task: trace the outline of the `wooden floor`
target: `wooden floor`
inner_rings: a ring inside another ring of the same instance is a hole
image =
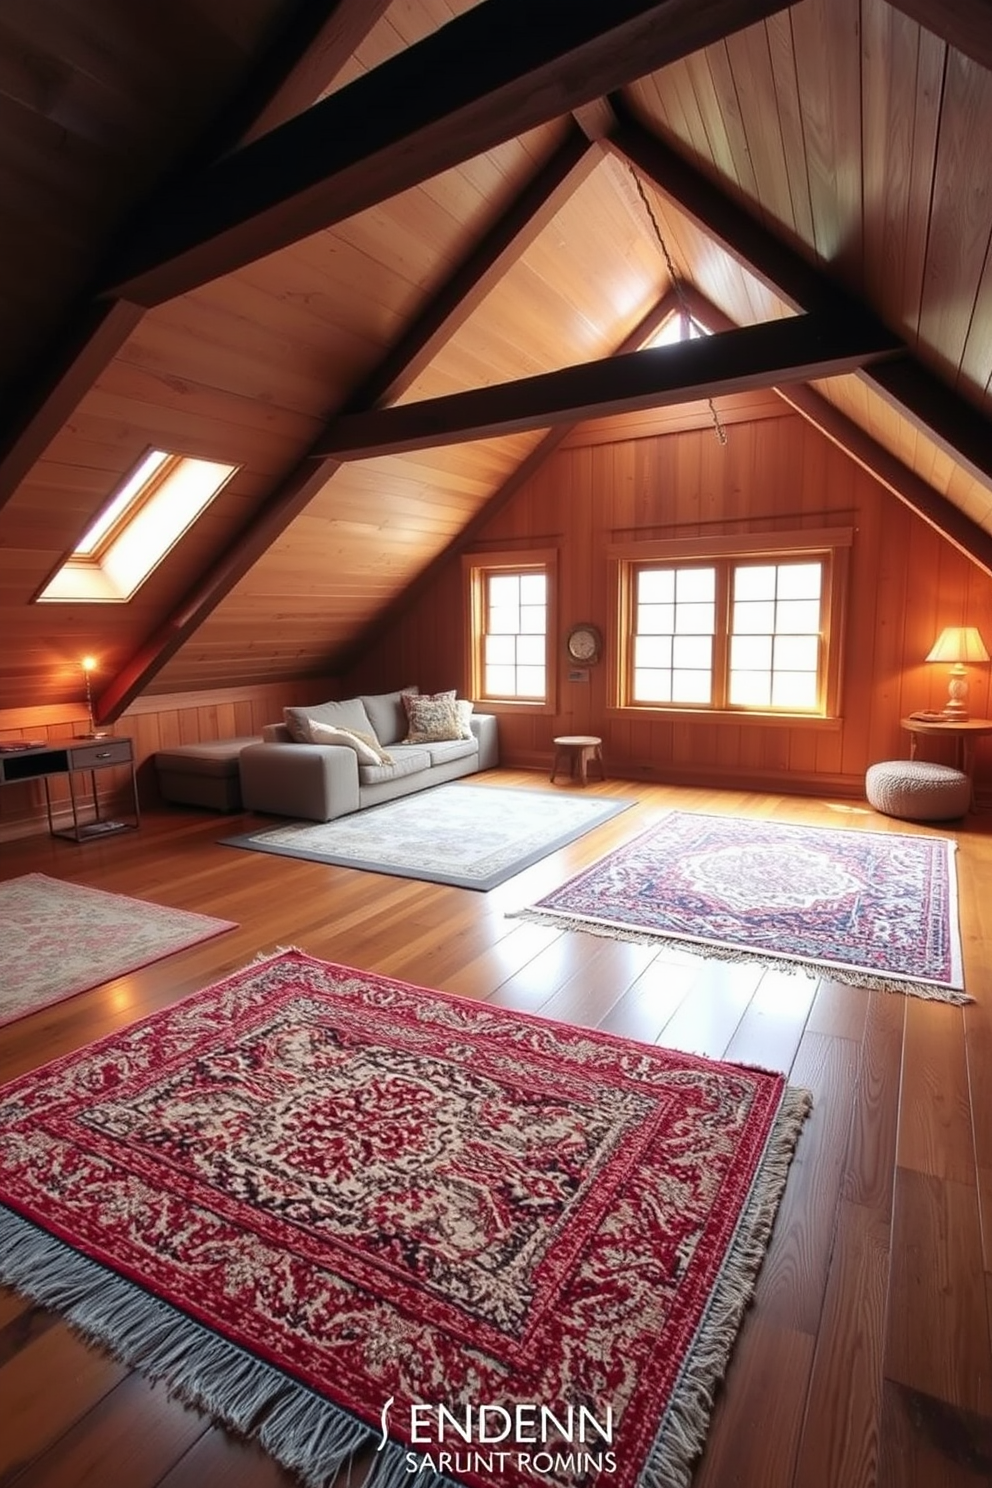
[[[693,1488],[978,1488],[992,1479],[992,814],[974,816],[956,832],[967,984],[977,1002],[965,1009],[612,941],[504,918],[673,806],[862,830],[917,830],[878,817],[855,804],[615,783],[588,789],[639,804],[488,895],[225,848],[215,840],[242,821],[177,811],[147,817],[139,833],[81,846],[40,837],[3,847],[3,878],[34,871],[234,919],[240,929],[0,1030],[0,1080],[110,1032],[279,946],[294,944],[323,957],[634,1038],[786,1070],[815,1095],[760,1280],[721,1393]],[[272,1488],[291,1480],[263,1456],[72,1335],[56,1316],[0,1289],[0,1488]],[[544,777],[503,771],[482,779],[492,787],[548,788]]]

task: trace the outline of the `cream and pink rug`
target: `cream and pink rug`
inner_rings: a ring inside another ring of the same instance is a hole
[[[3,954],[0,960],[0,1026],[233,928],[233,922],[86,887],[33,873],[0,883],[0,923],[3,927]]]

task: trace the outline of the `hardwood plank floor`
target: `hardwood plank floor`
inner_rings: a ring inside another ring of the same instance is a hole
[[[801,1140],[758,1287],[722,1388],[693,1488],[972,1488],[992,1481],[992,917],[992,816],[976,815],[955,830],[924,829],[956,839],[967,983],[977,1002],[964,1010],[780,973],[530,924],[505,917],[639,831],[668,807],[878,831],[922,831],[846,804],[779,796],[667,788],[619,781],[587,789],[638,804],[488,895],[229,849],[216,840],[242,823],[195,812],[148,813],[139,833],[79,846],[41,836],[5,845],[0,878],[33,871],[237,920],[239,929],[0,1029],[0,1079],[5,1080],[134,1020],[281,946],[634,1038],[788,1070],[792,1081],[812,1088],[816,1105]],[[0,1488],[287,1488],[292,1479],[268,1459],[76,1338],[58,1318],[0,1288]],[[479,779],[495,788],[547,789],[538,774],[504,771]]]

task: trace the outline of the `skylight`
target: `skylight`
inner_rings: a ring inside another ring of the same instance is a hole
[[[37,598],[43,602],[127,602],[237,469],[236,465],[177,455],[161,450],[150,450],[122,484],[66,560]]]

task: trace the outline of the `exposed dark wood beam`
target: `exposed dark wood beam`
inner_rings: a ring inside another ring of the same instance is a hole
[[[988,70],[992,70],[992,7],[987,0],[889,0],[893,7],[915,20],[922,26]]]
[[[77,314],[70,330],[65,333],[41,375],[30,383],[0,439],[0,510],[10,500],[29,471],[76,408],[99,374],[119,350],[145,313],[138,307],[119,300],[93,304]]]
[[[683,343],[574,366],[512,382],[372,412],[341,416],[317,445],[317,453],[349,460],[443,445],[611,415],[842,373],[899,350],[900,342],[885,329],[832,315],[809,315],[780,320]]]
[[[217,117],[203,130],[174,169],[174,175],[201,171],[225,150],[315,101],[361,38],[388,4],[388,0],[302,0],[261,49],[259,62]],[[0,423],[0,510],[11,497],[22,480],[143,317],[144,307],[118,299],[95,298],[95,290],[83,292],[56,341],[43,353],[33,371],[28,372]],[[101,272],[96,275],[97,286],[107,277]]]
[[[869,316],[870,312],[825,275],[755,221],[708,180],[634,120],[620,97],[611,100],[620,122],[604,144],[632,162],[674,204],[725,251],[794,309]],[[858,370],[859,377],[992,491],[992,423],[908,353],[900,359]]]
[[[926,482],[815,389],[802,383],[776,389],[780,398],[820,431],[861,467],[980,568],[992,575],[992,536],[965,514],[947,498]],[[681,292],[694,319],[708,331],[717,332],[732,329],[734,323],[693,286],[683,285]]]
[[[511,256],[522,254],[537,232],[594,165],[600,154],[575,130],[452,275],[347,404],[349,408],[373,409],[388,397],[400,396],[442,342],[464,322],[466,306],[476,304],[506,268]],[[311,450],[273,492],[243,534],[218,563],[204,575],[160,629],[142,645],[117,676],[102,691],[94,706],[99,723],[113,722],[143,689],[332,477],[340,462],[329,457],[314,460]]]
[[[234,132],[233,119],[231,144],[247,144],[312,106],[323,94],[381,15],[387,10],[391,0],[300,0],[281,33],[275,37],[266,54],[270,69],[268,77],[259,76],[251,93],[246,89],[242,102],[244,124]]]
[[[461,530],[446,546],[363,631],[359,638],[338,663],[338,670],[345,673],[356,664],[362,654],[373,645],[430,590],[440,573],[480,538],[486,527],[509,502],[513,495],[529,481],[571,433],[576,425],[562,424],[548,431],[539,442]],[[634,352],[645,345],[678,305],[674,291],[669,291],[662,296],[610,355],[616,356]]]
[[[173,297],[350,216],[751,23],[788,7],[780,0],[612,0],[608,6],[596,0],[486,0],[364,76],[177,188],[167,200],[157,200],[134,231],[125,236],[104,285],[105,292],[150,306]]]
[[[406,390],[434,357],[441,346],[455,334],[509,268],[521,256],[601,159],[601,150],[591,145],[576,127],[480,242],[437,292],[378,367],[349,400],[343,412],[363,411],[386,404]]]

